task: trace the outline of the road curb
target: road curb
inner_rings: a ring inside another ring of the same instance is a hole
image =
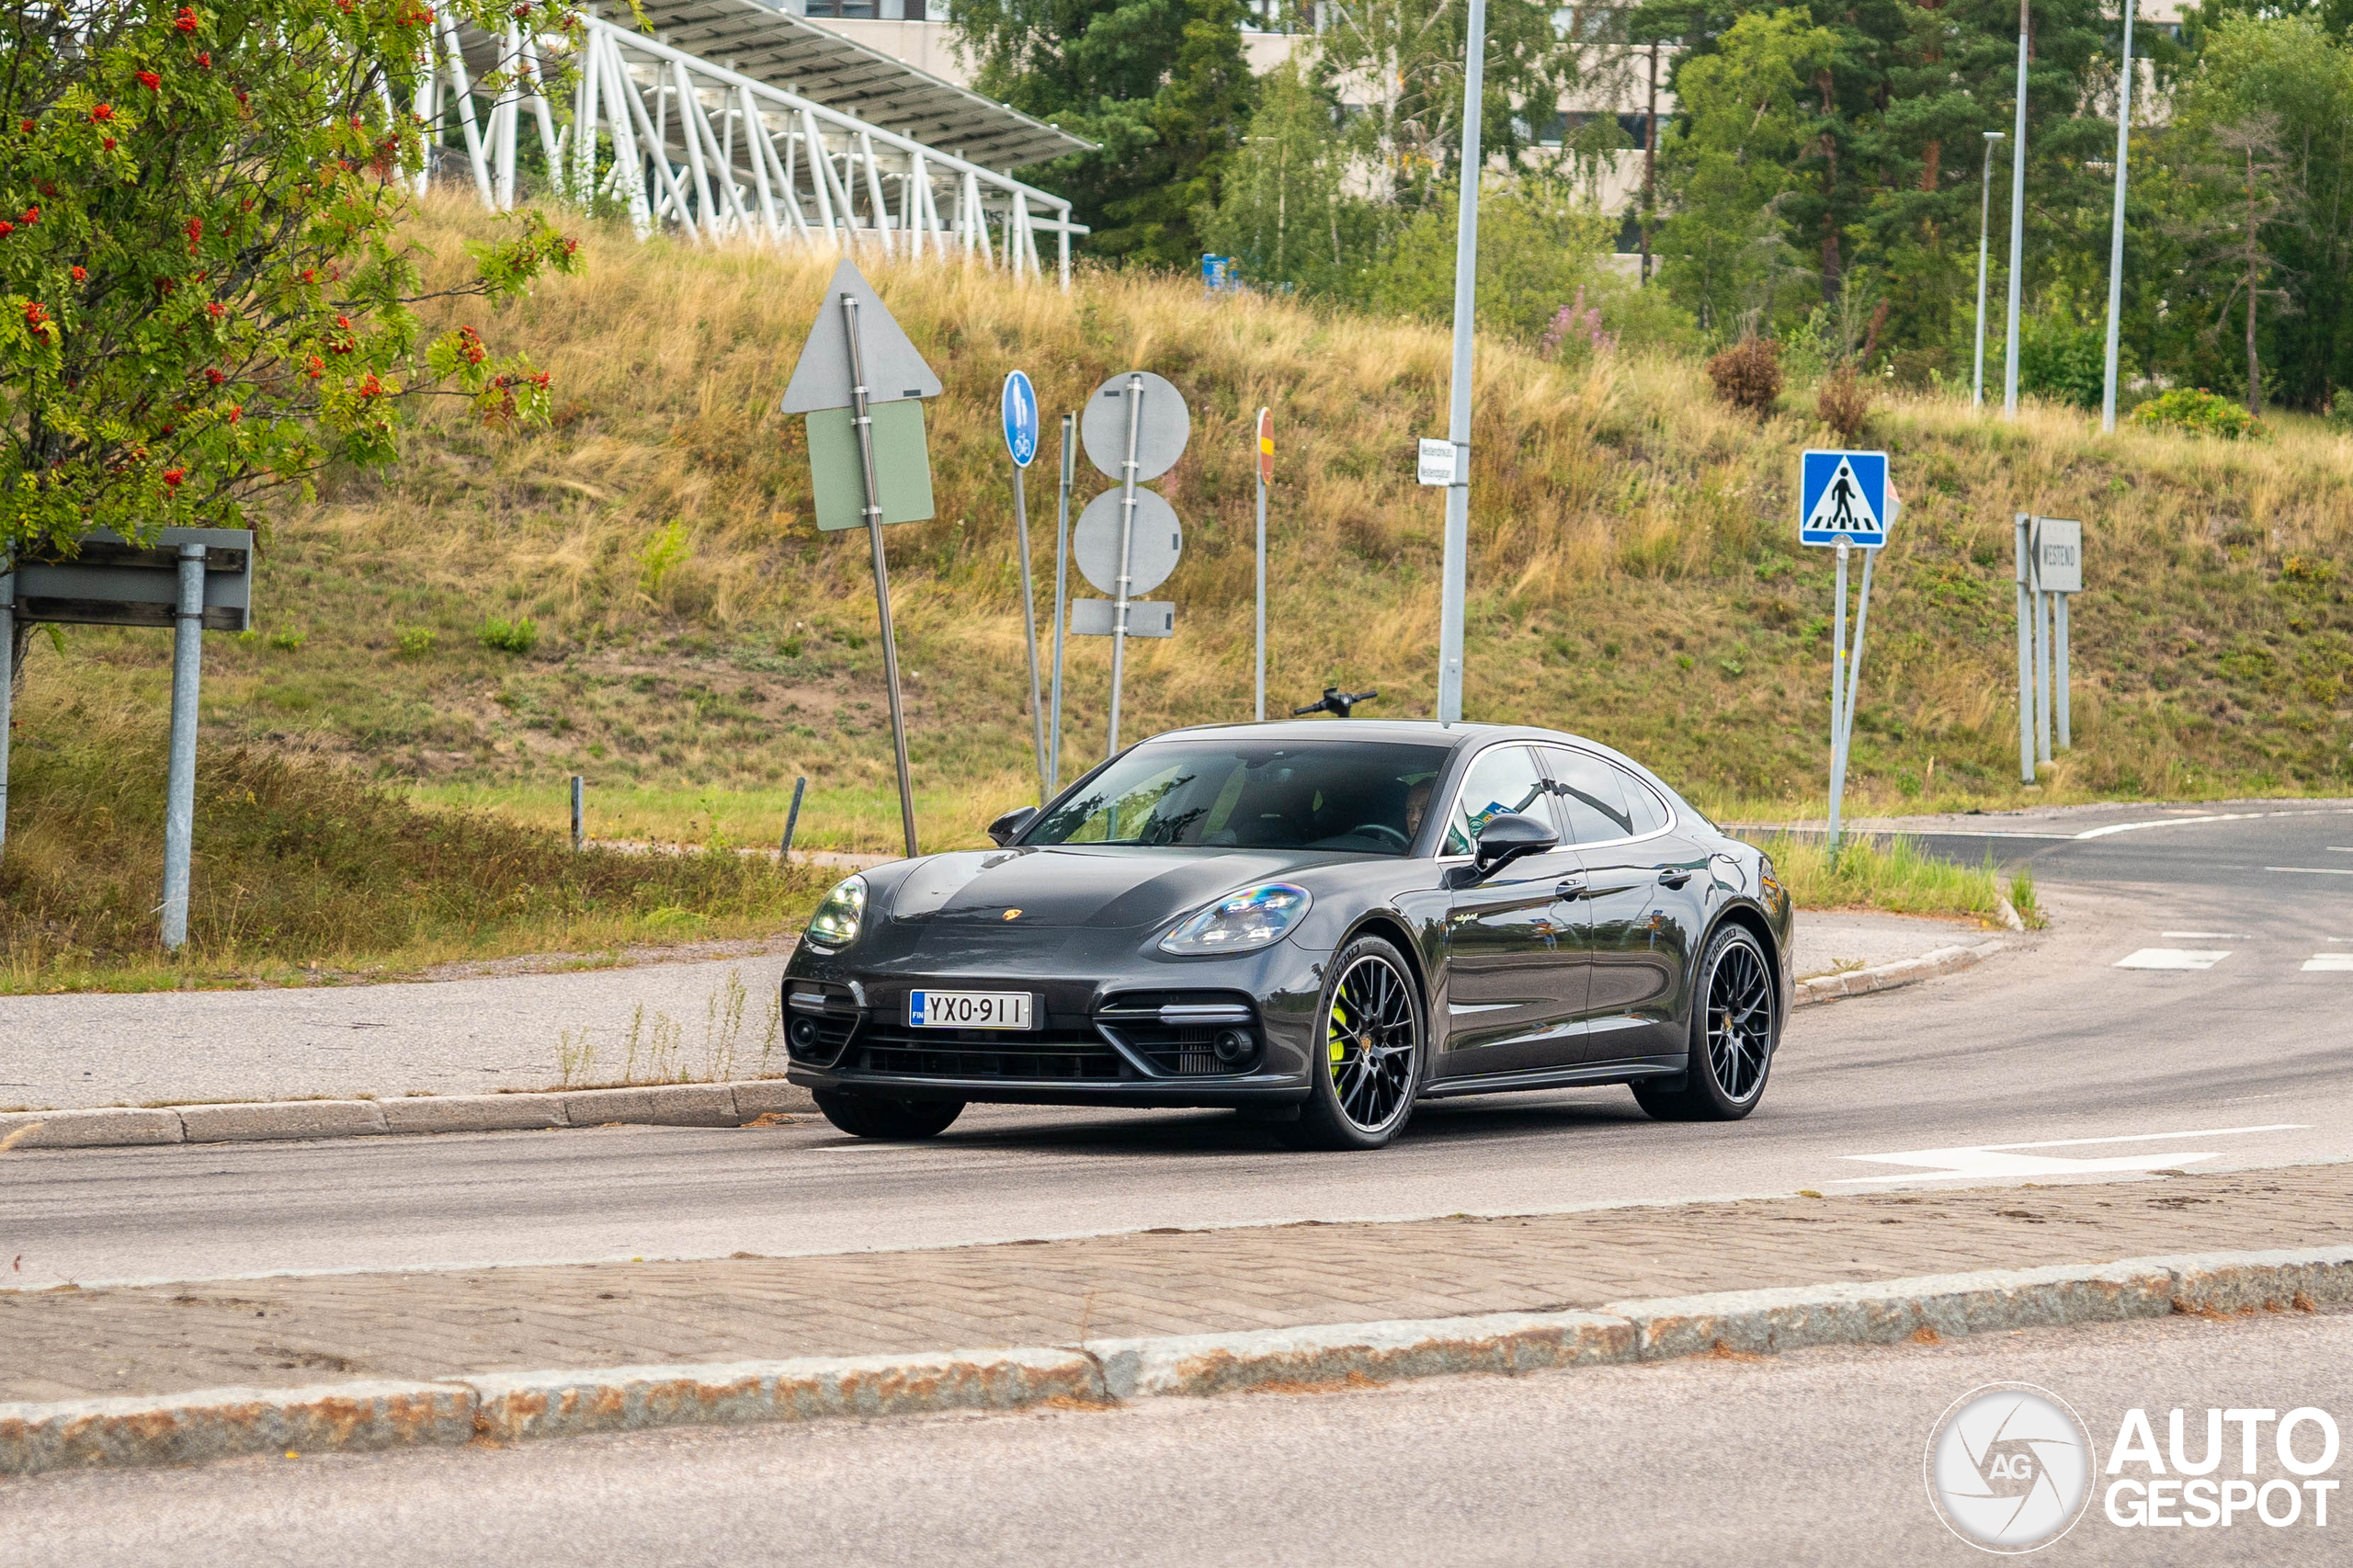
[[[2007,944],[1998,937],[1972,944],[1955,944],[1938,948],[1918,957],[1800,981],[1796,983],[1793,1006],[1801,1006],[1841,998],[1897,989],[1967,969],[2005,949]]]
[[[348,1137],[597,1127],[617,1125],[737,1127],[777,1113],[815,1113],[810,1092],[778,1078],[709,1084],[681,1084],[481,1096],[416,1096],[387,1101],[323,1099],[151,1108],[0,1113],[0,1139],[15,1149],[30,1150],[306,1140]]]
[[[1128,1401],[1485,1372],[1498,1374],[1733,1353],[1766,1355],[1809,1346],[1927,1341],[2014,1329],[2151,1319],[2179,1313],[2237,1315],[2353,1302],[2353,1245],[2325,1248],[2198,1255],[1625,1301],[1595,1312],[1523,1312],[1093,1342],[1081,1346],[490,1374],[415,1383],[363,1382],[286,1390],[223,1389],[165,1396],[0,1405],[0,1475],[97,1468],[186,1464],[244,1454],[500,1443],[633,1430]]]

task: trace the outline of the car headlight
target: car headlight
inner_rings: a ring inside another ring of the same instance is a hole
[[[1296,885],[1275,883],[1251,887],[1226,896],[1184,921],[1161,941],[1162,950],[1188,955],[1246,951],[1267,946],[1282,938],[1306,914],[1312,903],[1309,893]]]
[[[862,874],[852,874],[835,886],[814,910],[809,921],[805,936],[812,944],[825,949],[842,949],[856,941],[861,931],[870,890]]]

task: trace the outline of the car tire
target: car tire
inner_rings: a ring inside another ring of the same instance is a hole
[[[813,1090],[813,1096],[822,1115],[839,1131],[858,1138],[882,1141],[918,1141],[937,1136],[955,1121],[966,1106],[962,1100],[909,1099],[835,1090]]]
[[[1631,1085],[1637,1102],[1651,1118],[1663,1120],[1737,1120],[1748,1116],[1761,1100],[1776,1051],[1782,1019],[1772,966],[1757,938],[1743,926],[1729,923],[1720,927],[1706,946],[1693,988],[1688,1063],[1679,1090],[1641,1082]]]
[[[1319,1023],[1309,1095],[1296,1121],[1278,1124],[1278,1135],[1290,1147],[1302,1150],[1364,1151],[1381,1148],[1392,1142],[1412,1114],[1427,1056],[1427,1026],[1424,1006],[1410,964],[1392,943],[1376,937],[1362,937],[1343,947],[1330,964],[1315,1017]]]

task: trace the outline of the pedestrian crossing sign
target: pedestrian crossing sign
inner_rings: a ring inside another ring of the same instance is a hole
[[[1842,537],[1861,548],[1873,549],[1884,545],[1888,525],[1893,519],[1887,480],[1887,454],[1881,451],[1808,450],[1802,453],[1801,518],[1801,543],[1810,545],[1834,546]]]

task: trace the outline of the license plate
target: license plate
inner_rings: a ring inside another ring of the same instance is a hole
[[[1008,1029],[1030,1029],[1033,1000],[1029,994],[915,990],[909,996],[909,1024],[911,1028]]]

